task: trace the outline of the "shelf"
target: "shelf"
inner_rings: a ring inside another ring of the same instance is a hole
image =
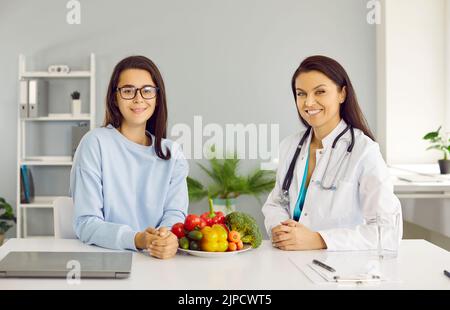
[[[428,193],[417,193],[411,192],[413,193],[395,193],[395,197],[396,195],[398,199],[446,199],[450,198],[450,193],[444,193],[446,192],[438,193],[432,193],[434,192]]]
[[[29,239],[55,239],[55,237],[53,234],[52,236],[46,235],[30,235],[32,236],[27,235],[26,238]]]
[[[32,128],[27,128],[37,126],[64,127],[64,136],[66,140],[62,141],[51,141],[52,145],[66,144],[71,140],[71,134],[66,126],[86,125],[90,131],[95,127],[96,104],[96,67],[95,54],[91,53],[89,57],[89,66],[85,65],[74,67],[72,71],[67,73],[55,72],[49,73],[46,68],[46,63],[35,69],[28,67],[25,55],[21,54],[19,56],[17,81],[28,81],[31,79],[36,79],[51,82],[56,80],[64,84],[85,83],[89,86],[89,93],[85,101],[90,106],[79,115],[73,115],[71,109],[59,110],[67,113],[46,113],[42,116],[38,115],[34,117],[21,117],[19,112],[16,121],[17,119],[17,131],[18,135],[17,144],[17,158],[16,195],[16,204],[17,210],[22,212],[17,212],[17,222],[16,229],[18,238],[26,237],[33,238],[55,238],[52,236],[28,236],[27,229],[29,224],[26,218],[28,208],[34,208],[39,212],[53,207],[53,203],[58,196],[51,196],[58,193],[51,192],[45,193],[49,196],[36,196],[32,203],[20,203],[21,195],[21,166],[26,165],[32,170],[38,172],[45,172],[53,170],[64,170],[66,173],[73,165],[73,159],[69,151],[60,154],[66,156],[35,156],[35,154],[39,155],[48,154],[45,147],[41,152],[27,152],[28,141],[27,136]],[[55,179],[48,176],[42,180],[35,178],[35,189],[39,182],[55,183],[60,182],[59,178]],[[38,138],[34,137],[31,141],[32,145],[37,145],[48,141],[52,138],[43,136]],[[19,101],[15,103],[16,109],[22,98],[27,97],[19,86],[17,100]],[[70,105],[62,105],[67,107]]]
[[[33,201],[34,202],[28,203],[20,203],[20,207],[25,208],[53,208],[53,203],[55,199],[59,197],[60,196],[36,196]]]
[[[25,72],[20,76],[23,78],[90,78],[91,76],[91,72],[89,71],[74,71],[67,73],[51,73],[44,71],[36,71],[32,72]]]
[[[73,164],[72,157],[70,156],[40,156],[38,157],[29,157],[20,161],[20,165],[37,166],[70,166]]]
[[[45,122],[50,121],[90,121],[91,118],[89,114],[83,114],[76,116],[69,114],[60,114],[62,115],[57,115],[44,117],[30,118],[25,118],[21,120],[28,121],[40,121]]]

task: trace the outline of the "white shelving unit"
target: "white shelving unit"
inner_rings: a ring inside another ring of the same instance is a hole
[[[70,156],[36,156],[32,157],[30,156],[25,159],[20,161],[20,165],[37,166],[71,166],[72,164],[72,157]]]
[[[17,156],[17,197],[16,195],[17,206],[16,210],[17,216],[17,238],[38,237],[40,236],[28,236],[27,231],[27,208],[53,208],[53,201],[59,196],[35,196],[34,200],[30,203],[21,203],[20,194],[20,180],[21,166],[26,165],[30,167],[37,166],[48,167],[52,166],[71,167],[73,162],[72,156],[27,156],[26,149],[26,128],[27,124],[35,122],[66,122],[69,124],[76,122],[89,122],[89,129],[92,130],[95,126],[96,95],[95,80],[96,73],[95,62],[95,54],[90,54],[90,66],[89,71],[72,71],[68,73],[51,73],[43,71],[26,71],[26,60],[24,55],[19,55],[19,81],[30,79],[89,79],[89,91],[90,95],[89,106],[89,113],[75,116],[71,114],[49,114],[48,116],[31,118],[21,118],[18,109],[18,133]],[[35,178],[34,183],[39,182]]]
[[[56,121],[90,121],[91,118],[90,115],[70,116],[62,115],[60,116],[51,116],[45,117],[27,118],[23,120],[28,121],[49,121],[47,122]]]
[[[72,71],[68,73],[51,73],[43,71],[41,73],[40,71],[30,72],[25,71],[22,75],[23,78],[89,78],[93,75],[91,71]]]

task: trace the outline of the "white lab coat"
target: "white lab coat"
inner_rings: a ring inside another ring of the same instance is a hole
[[[323,149],[316,150],[316,164],[308,187],[304,204],[299,222],[312,230],[320,233],[330,251],[349,250],[372,250],[377,248],[377,226],[370,223],[379,211],[394,212],[399,213],[399,222],[396,236],[390,236],[390,240],[401,241],[403,227],[400,202],[393,192],[393,187],[388,170],[379,149],[379,145],[368,137],[359,129],[354,129],[355,135],[355,143],[352,153],[344,162],[335,184],[336,190],[323,190],[320,185],[327,163],[330,159],[331,147],[334,140],[347,126],[345,121],[341,120],[337,127],[327,136],[322,141]],[[295,166],[294,175],[289,191],[289,209],[282,206],[279,201],[283,181],[298,144],[305,131],[288,137],[281,142],[279,152],[279,165],[277,171],[276,184],[263,207],[262,211],[265,217],[265,226],[270,237],[273,227],[288,219],[292,219],[301,184],[312,135],[312,130],[304,144]],[[328,168],[328,178],[334,178],[337,167],[336,162],[346,151],[351,139],[351,134],[349,129],[339,140]],[[395,234],[395,230],[391,230],[390,234]]]

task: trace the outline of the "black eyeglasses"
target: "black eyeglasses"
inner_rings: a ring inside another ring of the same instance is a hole
[[[133,86],[118,87],[117,90],[119,93],[122,99],[129,100],[134,99],[136,96],[138,90],[140,93],[142,98],[148,100],[148,99],[152,99],[156,96],[159,89],[159,88],[152,86],[148,85],[141,88],[137,88]]]

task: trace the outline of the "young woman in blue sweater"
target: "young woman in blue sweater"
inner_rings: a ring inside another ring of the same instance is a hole
[[[188,174],[188,165],[179,144],[166,139],[167,115],[166,95],[163,79],[156,65],[148,58],[141,56],[132,56],[122,60],[115,66],[108,88],[106,100],[106,112],[104,126],[93,130],[84,136],[76,152],[70,178],[70,185],[74,206],[74,228],[77,236],[83,242],[113,249],[128,250],[147,249],[152,256],[163,259],[172,257],[176,254],[178,243],[176,236],[170,232],[171,225],[184,221],[188,207],[188,196],[186,178]]]

